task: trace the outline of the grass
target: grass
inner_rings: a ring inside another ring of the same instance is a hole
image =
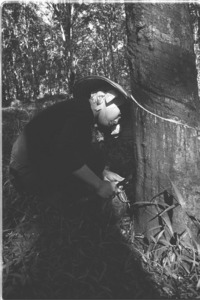
[[[26,197],[22,199],[17,198],[17,202],[12,203],[12,207],[6,215],[4,223],[4,298],[35,299],[71,299],[75,298],[90,299],[106,299],[137,298],[146,299],[150,295],[154,298],[159,297],[148,273],[143,271],[139,262],[133,254],[127,241],[127,236],[122,236],[118,227],[114,225],[109,225],[108,220],[104,219],[102,225],[97,211],[95,214],[94,207],[84,204],[83,208],[72,207],[64,213],[49,206],[45,206],[36,199],[29,199]],[[128,232],[128,225],[124,226],[120,224],[124,231]],[[14,219],[13,224],[11,224],[8,214]],[[21,199],[21,206],[16,204]]]
[[[175,192],[173,203],[160,205],[156,202],[157,196],[149,203],[132,203],[132,207],[140,205],[155,205],[158,213],[153,217],[162,221],[157,233],[149,239],[142,236],[134,236],[134,223],[128,215],[116,223],[110,222],[110,214],[103,214],[94,198],[92,202],[75,202],[71,199],[66,199],[70,204],[66,209],[52,206],[39,197],[18,194],[10,184],[8,177],[8,164],[12,144],[17,134],[28,120],[30,116],[22,111],[18,111],[18,118],[13,111],[6,111],[7,116],[3,120],[4,125],[3,130],[3,257],[3,299],[126,299],[199,299],[200,281],[200,249],[188,226],[179,236],[174,230],[169,217],[174,208],[178,206],[184,211],[184,200],[175,185],[171,183]],[[132,162],[132,143],[119,144],[115,141],[109,155],[114,171],[121,170],[121,175],[126,177],[129,173]],[[129,199],[133,199],[131,184],[126,189]],[[163,198],[167,196],[168,191],[163,191]],[[199,223],[197,219],[193,220],[196,227]]]
[[[174,230],[168,214],[179,205],[190,221],[195,221],[196,228],[200,228],[200,220],[188,215],[185,209],[185,202],[180,192],[173,182],[171,182],[172,186],[174,189],[176,197],[171,196],[174,201],[170,205],[162,203],[162,206],[155,201],[145,203],[145,206],[151,205],[156,206],[158,212],[152,219],[159,218],[159,224],[161,224],[156,234],[151,236],[149,240],[145,238],[135,240],[135,247],[140,255],[143,262],[144,269],[153,274],[155,279],[169,297],[177,299],[200,299],[200,246],[197,238],[193,233],[190,227],[186,223],[185,229],[182,233],[178,234]],[[143,205],[144,203],[136,203],[133,205]],[[167,190],[162,193],[166,196]]]

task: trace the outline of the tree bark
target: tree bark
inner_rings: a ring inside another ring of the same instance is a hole
[[[160,117],[151,114],[134,104],[132,109],[133,119],[135,172],[134,191],[136,202],[149,201],[155,196],[159,194],[153,201],[157,203],[166,203],[170,198],[176,204],[177,193],[175,194],[169,179],[173,182],[180,192],[183,198],[183,203],[164,215],[172,222],[174,232],[182,233],[188,225],[196,239],[198,229],[194,225],[188,215],[199,219],[200,213],[200,141],[198,136],[200,125],[200,103],[198,98],[197,75],[195,61],[193,36],[188,4],[126,4],[126,18],[128,41],[128,55],[131,74],[131,87],[134,98],[146,109]],[[153,228],[160,225],[157,218],[150,221],[157,213],[157,206],[150,206],[146,209],[136,205],[136,231],[147,235],[148,237],[156,232]],[[171,119],[166,120],[161,118]]]

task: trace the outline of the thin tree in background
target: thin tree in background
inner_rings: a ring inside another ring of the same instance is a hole
[[[52,3],[53,10],[54,12],[53,17],[58,23],[60,27],[61,34],[63,42],[64,53],[64,63],[66,75],[66,79],[68,83],[69,92],[71,95],[75,78],[75,77],[73,65],[73,47],[72,43],[73,37],[73,26],[72,28],[73,20],[73,14],[74,8],[73,4],[68,3],[56,4]]]

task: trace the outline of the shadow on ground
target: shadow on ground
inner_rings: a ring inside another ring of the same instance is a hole
[[[32,201],[25,213],[20,210],[26,205],[23,203],[21,208],[15,202],[12,207],[18,209],[21,213],[18,224],[14,231],[6,230],[7,227],[12,228],[13,224],[8,224],[8,217],[4,225],[5,233],[4,249],[8,267],[4,269],[4,299],[124,299],[128,298],[137,299],[153,299],[160,298],[150,277],[142,268],[138,258],[132,247],[122,235],[118,225],[109,224],[108,216],[102,216],[99,212],[98,206],[93,202],[74,204],[67,208],[57,209],[42,204],[36,199],[29,199],[25,198],[24,201]],[[9,268],[9,261],[14,263]],[[13,217],[10,212],[10,217],[13,223]],[[6,248],[6,244],[10,251]]]

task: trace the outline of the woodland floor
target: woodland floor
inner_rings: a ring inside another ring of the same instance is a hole
[[[159,298],[150,275],[144,272],[137,257],[132,250],[126,239],[123,237],[119,227],[109,225],[104,220],[103,224],[93,206],[85,204],[78,207],[72,207],[67,211],[63,212],[47,206],[43,207],[36,199],[32,198],[18,199],[7,212],[5,217],[4,232],[4,258],[5,262],[4,279],[4,299],[12,298],[23,299],[115,299],[133,298],[135,299],[154,298]],[[25,201],[20,205],[16,203],[20,200]]]

